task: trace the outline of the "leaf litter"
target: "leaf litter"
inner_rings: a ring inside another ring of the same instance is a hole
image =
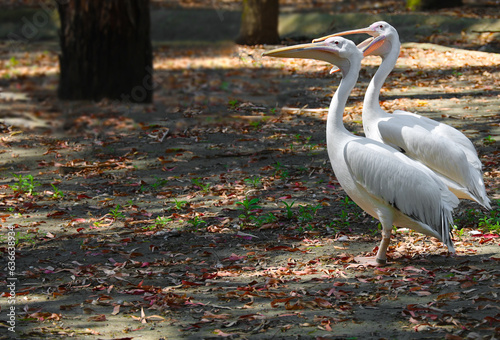
[[[159,84],[154,105],[144,106],[110,102],[70,104],[58,102],[47,86],[56,82],[57,59],[51,54],[28,54],[8,80],[3,91],[26,92],[31,100],[22,102],[3,99],[2,113],[23,111],[24,124],[4,122],[0,142],[2,169],[0,202],[2,231],[12,225],[17,234],[16,257],[18,330],[24,337],[127,338],[288,338],[297,336],[321,339],[362,338],[411,338],[492,339],[499,335],[498,263],[500,259],[498,231],[480,229],[481,209],[464,201],[458,210],[454,238],[458,255],[450,258],[440,242],[405,229],[395,232],[388,252],[392,265],[379,268],[355,266],[356,255],[374,255],[379,240],[378,223],[346,199],[328,164],[324,132],[327,106],[340,78],[328,75],[329,65],[307,60],[260,58],[263,48],[227,47],[222,49],[156,48],[155,63]],[[385,84],[382,104],[387,110],[402,109],[419,112],[463,129],[477,146],[485,168],[485,179],[490,197],[498,200],[498,149],[488,137],[498,135],[498,55],[436,50],[404,46],[398,65]],[[361,97],[380,60],[368,58],[344,119],[349,129],[361,134]],[[2,291],[1,307],[6,311],[8,292]],[[19,181],[32,174],[38,185]],[[27,66],[40,63],[37,75]],[[7,248],[5,236],[0,248],[5,255]],[[6,283],[6,271],[0,277]]]

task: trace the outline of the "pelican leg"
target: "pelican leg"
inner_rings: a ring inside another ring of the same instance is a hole
[[[391,230],[388,231],[384,229],[382,231],[382,239],[377,253],[376,258],[377,263],[384,264],[388,263],[387,262],[387,257],[386,253],[389,245],[390,244]]]
[[[390,243],[391,233],[392,229],[390,228],[388,229],[384,227],[382,229],[382,239],[377,253],[375,257],[371,256],[372,257],[360,257],[362,256],[355,257],[356,262],[363,266],[382,266],[387,264],[387,257],[386,253]],[[392,227],[392,218],[391,223],[384,225],[389,225]]]

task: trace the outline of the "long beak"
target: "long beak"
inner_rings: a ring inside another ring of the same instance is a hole
[[[385,35],[380,35],[376,37],[372,37],[367,39],[358,45],[356,46],[363,52],[363,56],[367,56],[370,55],[384,44],[386,37]]]
[[[340,36],[350,35],[355,34],[368,34],[373,36],[374,32],[370,27],[366,27],[366,28],[359,29],[346,31],[337,33],[319,38],[315,39],[312,41],[313,43],[323,41],[331,37]]]
[[[378,37],[371,37],[365,40],[359,44],[358,43],[357,48],[363,52],[364,57],[371,54],[371,53],[379,48],[384,42],[385,36],[380,36]],[[340,71],[339,67],[333,66],[329,73],[333,74]]]
[[[356,46],[362,51],[364,56],[370,55],[374,51],[378,49],[383,43],[386,37],[383,35],[378,35],[374,30],[369,27],[365,28],[345,31],[326,36],[319,38],[313,40],[313,43],[320,42],[325,40],[331,37],[342,36],[356,34],[368,34],[373,37],[367,39],[361,43]]]
[[[386,37],[383,35],[379,35],[372,29],[369,27],[365,28],[345,31],[333,34],[318,38],[313,40],[313,43],[316,43],[324,41],[329,38],[339,36],[349,35],[356,34],[368,34],[373,36],[368,38],[356,46],[362,51],[364,56],[370,55],[380,47],[382,46]],[[333,73],[339,71],[333,68],[330,73]]]
[[[322,60],[331,63],[335,65],[341,63],[344,58],[340,58],[336,52],[325,42],[319,42],[317,43],[313,43],[303,44],[286,47],[264,52],[263,56],[277,57],[290,58],[300,58]]]

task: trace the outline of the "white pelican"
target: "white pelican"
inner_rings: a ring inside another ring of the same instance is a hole
[[[482,174],[482,166],[472,142],[462,133],[453,127],[413,113],[397,110],[390,114],[386,112],[380,107],[379,100],[380,91],[389,73],[393,70],[400,53],[400,42],[397,30],[385,21],[378,21],[366,28],[342,32],[313,40],[314,43],[335,36],[341,36],[351,34],[366,33],[374,37],[362,42],[358,47],[365,50],[365,55],[371,54],[381,56],[382,62],[370,83],[365,94],[362,114],[362,118],[365,135],[369,138],[382,142],[399,150],[409,157],[422,163],[434,171],[457,197],[475,201],[487,209],[491,208],[486,192]]]
[[[419,163],[407,157],[393,148],[374,140],[352,134],[343,126],[343,114],[347,100],[358,78],[363,53],[351,41],[338,36],[321,42],[287,47],[265,52],[264,56],[314,59],[326,61],[339,67],[343,77],[339,86],[333,97],[329,108],[326,125],[327,149],[331,165],[340,184],[353,201],[382,224],[382,239],[374,263],[385,264],[387,259],[386,254],[393,225],[411,228],[421,233],[438,238],[447,246],[450,252],[455,253],[450,234],[450,224],[452,224],[452,211],[458,204],[458,200],[431,170]]]

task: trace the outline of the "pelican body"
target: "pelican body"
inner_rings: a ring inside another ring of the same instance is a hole
[[[365,134],[368,138],[387,144],[399,150],[409,157],[425,165],[434,171],[457,197],[475,201],[487,209],[491,208],[486,192],[482,174],[482,165],[472,142],[462,133],[449,125],[409,112],[397,110],[390,114],[386,112],[380,107],[379,98],[380,91],[387,77],[396,64],[400,51],[400,45],[399,36],[396,29],[384,21],[378,21],[366,28],[333,34],[313,41],[318,42],[332,37],[353,34],[366,33],[372,36],[358,46],[368,54],[381,56],[382,62],[370,83],[365,94],[362,115],[363,126]]]
[[[349,197],[365,211],[382,223],[382,239],[376,257],[376,262],[382,264],[386,262],[386,254],[393,225],[410,228],[423,234],[436,237],[446,245],[451,253],[455,253],[449,230],[452,220],[452,211],[458,204],[458,200],[431,170],[389,146],[374,140],[354,135],[347,130],[343,123],[343,114],[347,100],[358,78],[363,54],[352,41],[339,37],[333,37],[317,43],[299,45],[277,49],[264,53],[264,56],[314,59],[326,61],[338,67],[342,73],[342,80],[332,99],[328,113],[326,126],[327,148],[331,165],[338,181]]]

